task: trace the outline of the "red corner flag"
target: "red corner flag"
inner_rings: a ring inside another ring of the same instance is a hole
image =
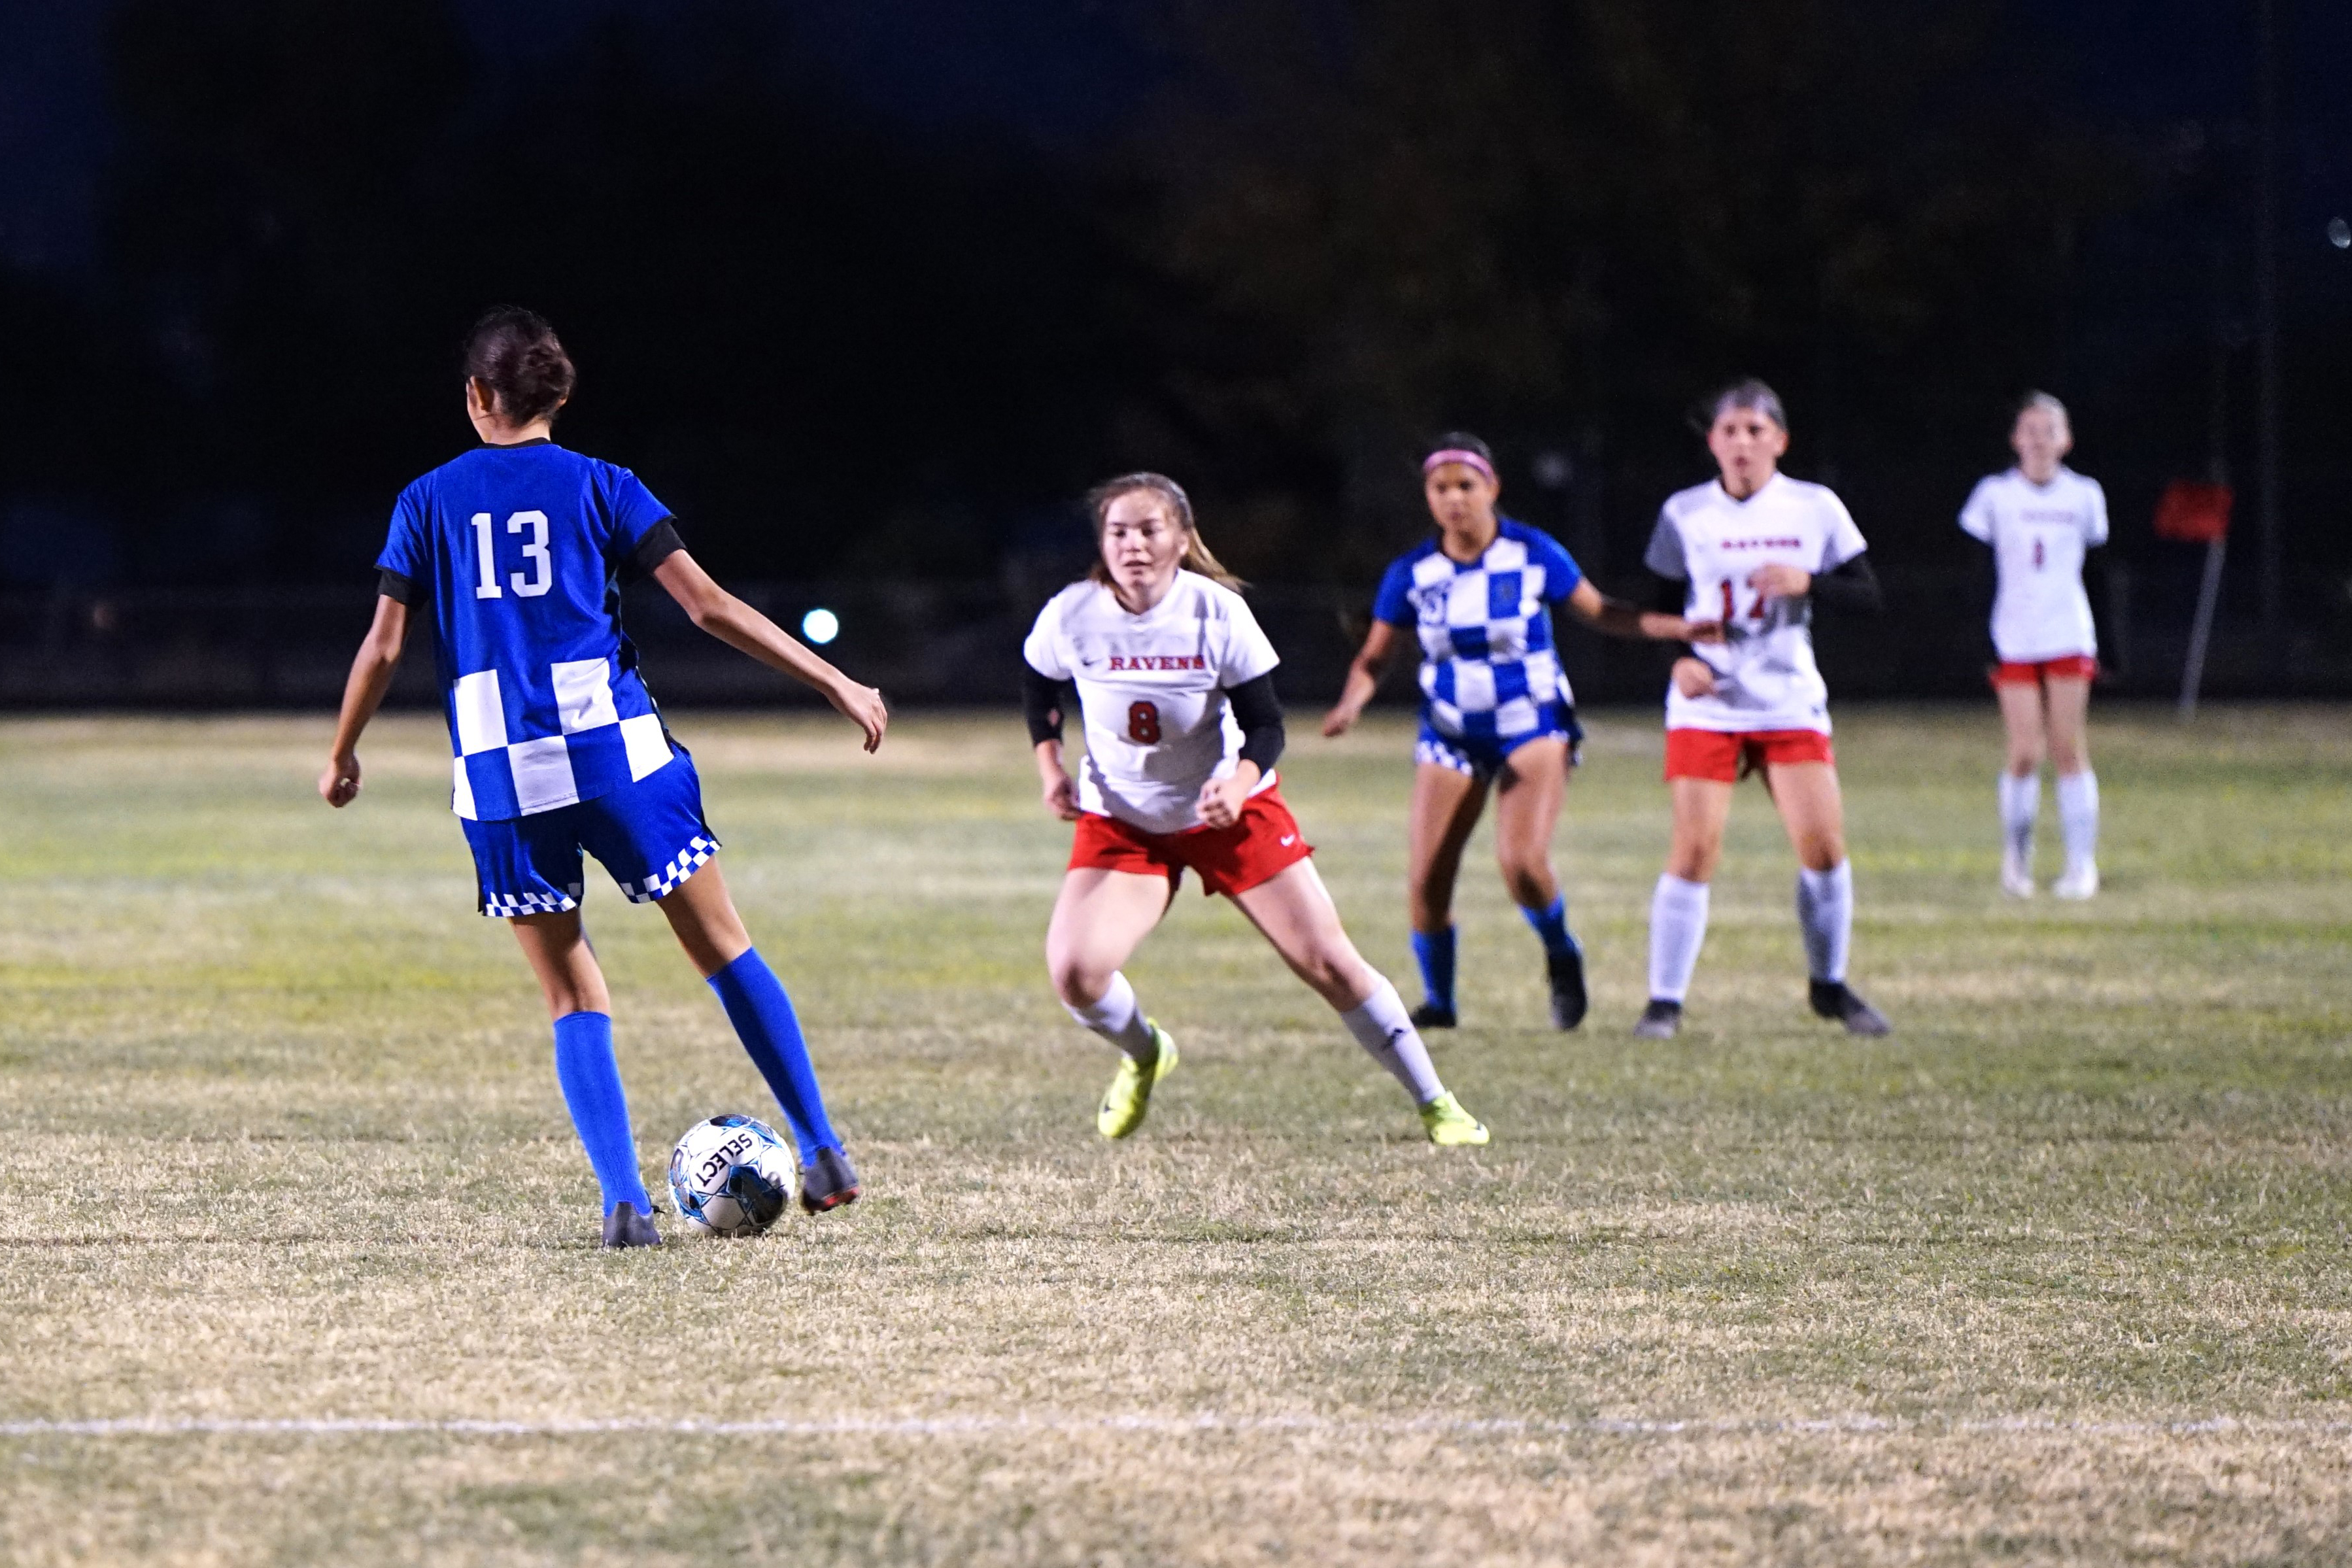
[[[2218,543],[2226,539],[2234,499],[2232,490],[2225,485],[2187,480],[2174,480],[2164,490],[2155,513],[2154,529],[2158,538],[2188,543]]]

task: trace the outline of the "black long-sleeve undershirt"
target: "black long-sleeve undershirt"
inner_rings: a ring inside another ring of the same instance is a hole
[[[1269,673],[1225,689],[1224,694],[1244,736],[1238,757],[1256,764],[1262,776],[1271,772],[1285,749],[1286,738],[1282,708]],[[1032,745],[1062,739],[1065,713],[1064,699],[1066,683],[1043,674],[1024,661],[1023,668],[1023,704]]]

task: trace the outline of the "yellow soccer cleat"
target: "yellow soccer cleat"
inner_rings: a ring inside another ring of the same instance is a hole
[[[1106,1091],[1097,1111],[1097,1131],[1105,1139],[1123,1139],[1138,1129],[1145,1120],[1153,1087],[1174,1070],[1180,1058],[1176,1044],[1167,1031],[1147,1017],[1145,1021],[1155,1039],[1158,1052],[1150,1067],[1144,1067],[1130,1057],[1125,1057]]]
[[[1465,1110],[1450,1091],[1418,1108],[1429,1142],[1442,1147],[1486,1145],[1490,1140],[1489,1130]]]

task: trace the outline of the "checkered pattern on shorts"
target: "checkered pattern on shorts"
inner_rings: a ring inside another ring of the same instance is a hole
[[[710,858],[720,847],[715,840],[698,835],[676,857],[642,882],[625,885],[624,890],[629,900],[636,902],[651,902],[667,896]]]

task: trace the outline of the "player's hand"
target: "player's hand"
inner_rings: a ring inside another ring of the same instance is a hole
[[[1213,779],[1202,786],[1197,800],[1198,810],[1204,825],[1213,828],[1227,828],[1234,825],[1246,803],[1252,784],[1255,782],[1255,767],[1251,765],[1252,777],[1244,778],[1239,771],[1222,779]]]
[[[331,759],[318,780],[319,794],[331,806],[341,809],[358,796],[362,788],[362,768],[356,753],[346,753]]]
[[[1043,804],[1049,814],[1064,821],[1075,822],[1083,815],[1076,802],[1075,784],[1066,772],[1057,768],[1043,779]]]
[[[1320,733],[1327,738],[1334,738],[1345,733],[1360,717],[1361,708],[1343,702],[1333,707],[1322,720]]]
[[[886,701],[877,689],[862,685],[845,678],[826,689],[828,699],[836,710],[865,731],[864,751],[869,753],[876,752],[882,742],[888,720]]]
[[[1759,596],[1769,598],[1792,598],[1805,596],[1810,591],[1811,574],[1801,568],[1778,563],[1759,566],[1747,577],[1747,585]]]
[[[1672,669],[1672,679],[1675,690],[1685,699],[1696,699],[1713,695],[1716,690],[1715,672],[1705,661],[1693,658],[1684,658],[1676,660]]]
[[[1707,644],[1720,644],[1727,641],[1727,631],[1724,622],[1717,620],[1685,620],[1681,637],[1671,640]]]

